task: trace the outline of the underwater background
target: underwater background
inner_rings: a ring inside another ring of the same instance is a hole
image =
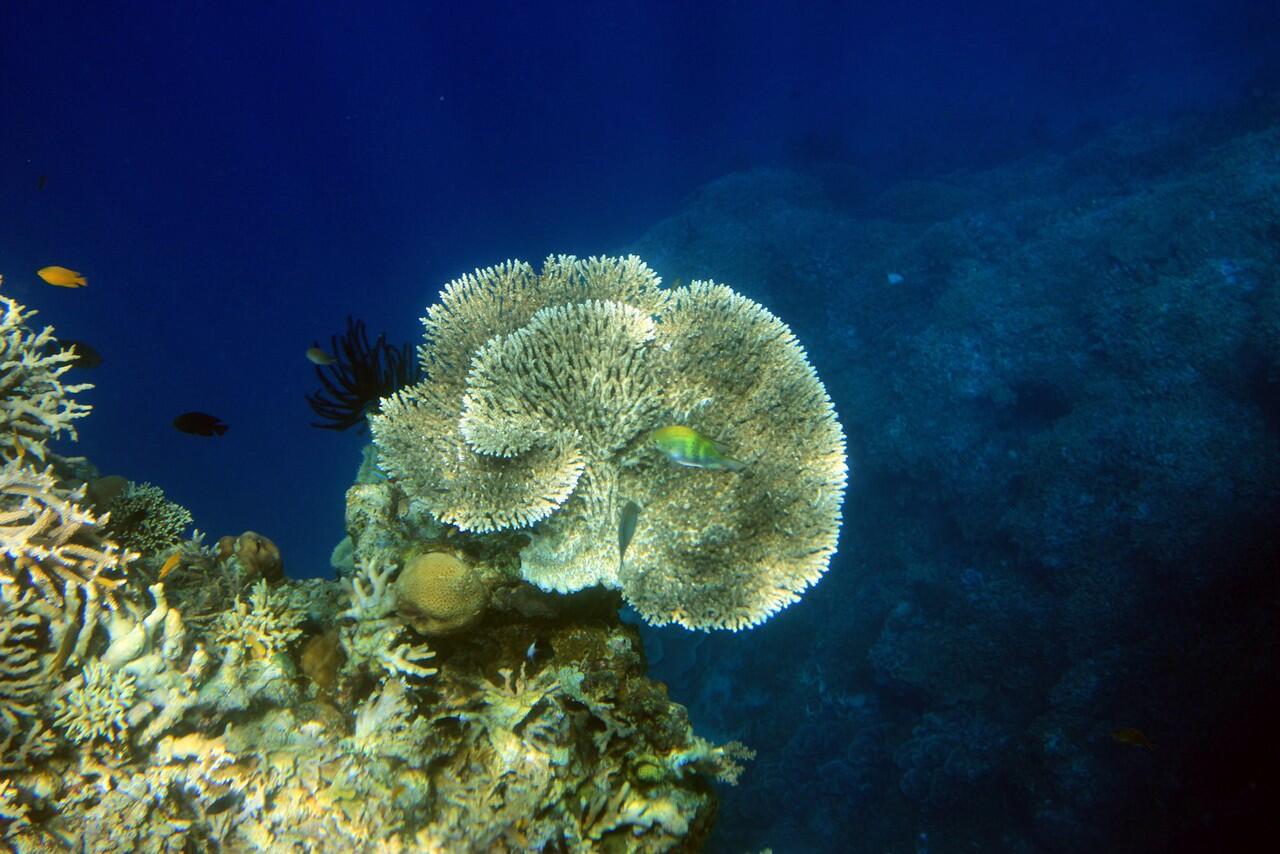
[[[40,310],[39,321],[101,353],[78,443],[54,446],[131,480],[159,485],[212,538],[254,529],[278,545],[290,578],[328,578],[368,429],[319,430],[305,396],[320,385],[304,350],[342,333],[350,315],[398,345],[419,343],[422,315],[448,280],[509,258],[638,254],[666,283],[713,279],[764,305],[793,329],[829,392],[848,438],[849,478],[838,554],[805,598],[751,631],[702,633],[642,626],[648,666],[703,736],[755,749],[736,787],[724,787],[708,851],[1080,851],[1250,850],[1277,795],[1280,392],[1280,7],[1268,2],[1080,2],[369,4],[235,3],[3,4],[0,20],[0,293]],[[210,412],[230,425],[221,437],[176,431],[175,415]],[[84,272],[87,288],[51,287],[34,274],[49,264]]]

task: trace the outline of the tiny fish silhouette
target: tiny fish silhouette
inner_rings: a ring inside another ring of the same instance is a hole
[[[47,283],[58,287],[79,288],[87,285],[87,278],[78,272],[56,265],[51,265],[37,270],[37,275]]]
[[[44,190],[46,186],[47,182],[47,175],[40,175],[38,182],[38,190]]]
[[[325,366],[334,364],[337,360],[325,351],[319,347],[314,346],[307,349],[305,353],[307,359],[314,364],[318,366]]]
[[[742,462],[727,456],[725,446],[689,427],[680,425],[672,425],[657,429],[651,435],[651,442],[674,463],[684,466],[714,470],[740,471],[746,467]]]
[[[228,426],[217,417],[203,412],[193,411],[184,413],[176,417],[172,422],[174,427],[182,432],[190,434],[210,437],[216,435],[221,436],[227,432]]]
[[[1153,746],[1143,731],[1137,728],[1123,728],[1112,731],[1111,736],[1115,742],[1130,746],[1144,748],[1148,750],[1152,750]]]

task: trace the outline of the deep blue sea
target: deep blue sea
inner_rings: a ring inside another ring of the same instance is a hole
[[[850,476],[839,555],[808,596],[756,630],[735,633],[645,629],[650,666],[706,737],[743,740],[759,753],[736,788],[723,788],[714,852],[1245,851],[1280,795],[1280,625],[1280,34],[1280,4],[1258,0],[939,2],[188,2],[74,3],[7,0],[0,11],[0,288],[100,354],[78,443],[58,446],[109,473],[159,485],[211,539],[254,529],[279,545],[289,576],[326,577],[368,430],[318,430],[306,397],[320,386],[303,351],[342,332],[350,315],[397,344],[418,344],[425,311],[449,279],[511,258],[638,253],[666,280],[716,279],[761,302],[792,326],[827,386],[849,439]],[[195,409],[230,425],[222,437],[184,434],[171,421]],[[87,288],[49,287],[34,272],[58,264],[86,274]]]

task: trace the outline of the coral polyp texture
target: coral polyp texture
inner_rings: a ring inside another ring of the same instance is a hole
[[[725,286],[703,281],[668,290],[640,259],[552,256],[538,274],[524,262],[507,262],[452,281],[424,319],[427,334],[420,350],[424,380],[388,399],[370,420],[382,467],[413,500],[421,501],[434,517],[465,532],[521,531],[531,540],[519,555],[521,576],[544,590],[567,593],[598,585],[616,589],[648,622],[700,629],[753,627],[795,600],[824,573],[836,549],[847,471],[844,437],[829,397],[791,330],[768,310]],[[651,446],[652,431],[676,424],[712,438],[745,465],[735,472],[675,465]],[[640,509],[633,540],[621,555],[618,528],[622,510],[633,501]]]

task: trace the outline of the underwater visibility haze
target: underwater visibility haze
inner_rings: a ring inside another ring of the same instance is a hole
[[[1280,778],[1280,67],[1280,7],[1270,1],[727,3],[8,3],[0,11],[0,852],[1134,852],[1270,850]]]

